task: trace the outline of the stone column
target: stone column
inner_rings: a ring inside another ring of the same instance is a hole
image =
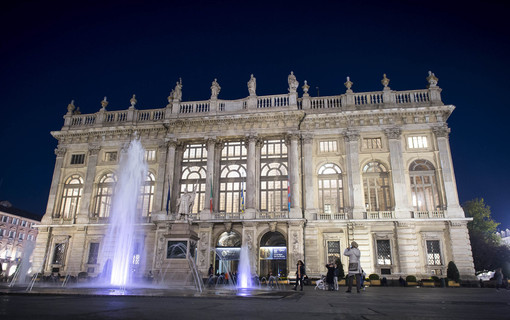
[[[454,261],[458,269],[462,279],[476,280],[472,252],[469,235],[467,227],[467,221],[449,221],[448,227],[450,239],[451,251],[451,261]],[[446,260],[444,261],[445,265],[450,259]]]
[[[304,233],[303,229],[304,225],[304,221],[289,221],[287,233],[288,233],[288,246],[289,252],[287,260],[288,262],[288,274],[292,274],[293,269],[292,268],[296,265],[298,260],[304,260]]]
[[[49,194],[46,212],[42,220],[42,224],[47,224],[51,223],[52,216],[59,217],[55,210],[58,188],[60,184],[61,176],[61,172],[63,165],[64,161],[64,157],[66,153],[66,148],[60,145],[54,150],[56,157],[55,166]]]
[[[79,224],[88,223],[89,219],[89,214],[94,210],[91,206],[93,195],[92,195],[98,160],[99,151],[102,148],[98,145],[89,145],[88,149],[89,153],[87,163],[87,171],[85,179],[83,188],[83,192],[81,200],[81,204],[75,221]]]
[[[212,138],[208,138],[206,141],[207,151],[207,171],[206,175],[205,200],[203,205],[203,209],[200,215],[202,220],[206,220],[212,218],[210,210],[210,199],[211,191],[213,191],[214,181],[214,172],[215,156],[216,140]],[[213,210],[214,213],[214,207]]]
[[[289,177],[290,181],[291,199],[291,211],[289,214],[289,218],[302,218],[302,212],[300,202],[300,188],[299,165],[299,157],[298,146],[299,136],[296,134],[287,134],[288,155]]]
[[[170,176],[170,184],[168,184],[172,186],[171,192],[171,196],[170,211],[175,213],[176,209],[175,206],[180,195],[180,181],[181,177],[182,161],[185,148],[185,144],[181,143],[176,143],[175,145],[169,144],[169,151],[167,157],[167,170]],[[172,153],[172,149],[174,150]]]
[[[344,132],[346,147],[347,176],[349,195],[349,206],[352,207],[352,215],[351,219],[364,219],[364,214],[366,209],[364,205],[364,194],[360,170],[359,159],[359,133],[351,131]]]
[[[247,164],[246,181],[245,208],[246,206],[245,215],[245,219],[251,219],[255,218],[256,212],[256,201],[255,203],[256,195],[256,150],[257,136],[251,135],[246,138],[245,142],[247,146]]]
[[[256,143],[255,158],[255,208],[257,213],[260,209],[260,190],[261,182],[260,184],[261,166],[261,151],[264,141],[263,139],[258,139]]]
[[[391,128],[384,131],[388,139],[390,153],[391,175],[393,186],[395,218],[411,218],[411,207],[409,204],[408,193],[406,183],[401,137],[401,128]]]
[[[314,192],[313,179],[314,175],[313,164],[313,137],[310,133],[306,135],[303,135],[302,146],[303,161],[304,191],[304,198],[305,218],[309,220],[313,220],[316,218],[317,210],[314,203]]]
[[[395,223],[397,252],[398,266],[395,273],[401,273],[407,275],[416,275],[420,270],[417,268],[420,266],[419,249],[423,250],[422,246],[418,244],[416,228],[414,224],[396,221]]]
[[[432,129],[436,137],[441,169],[442,178],[444,185],[444,189],[446,197],[447,217],[465,217],[464,213],[459,204],[459,202],[451,154],[448,137],[450,129],[445,125],[443,126],[439,126]]]
[[[214,243],[212,243],[212,236],[213,224],[209,223],[199,223],[199,227],[198,234],[199,238],[198,247],[197,266],[202,275],[206,276],[209,268],[209,264],[214,264],[214,257],[212,258],[211,250],[214,246]]]
[[[166,167],[167,147],[168,143],[166,141],[162,141],[158,146],[157,156],[158,164],[158,168],[157,172],[152,212],[155,213],[165,210],[165,206],[166,202],[162,202],[165,197],[164,193],[165,187],[167,181],[165,169]]]

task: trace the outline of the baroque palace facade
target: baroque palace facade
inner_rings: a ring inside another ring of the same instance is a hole
[[[128,110],[107,111],[108,100],[104,99],[100,110],[93,114],[79,114],[71,101],[61,130],[52,132],[58,143],[55,166],[46,212],[41,224],[33,257],[33,270],[75,275],[85,270],[92,276],[100,275],[105,263],[100,251],[109,244],[104,243],[119,157],[135,133],[144,145],[149,171],[138,202],[140,213],[132,270],[140,277],[157,268],[158,254],[165,247],[160,231],[176,223],[177,201],[183,193],[197,188],[190,217],[192,230],[199,236],[195,245],[190,250],[200,271],[205,276],[211,263],[219,273],[237,267],[241,245],[248,245],[254,272],[264,277],[269,273],[293,276],[297,259],[304,260],[308,276],[315,277],[326,272],[324,265],[338,258],[346,265],[343,249],[356,240],[362,253],[361,264],[367,274],[374,273],[391,278],[408,275],[423,277],[446,275],[447,262],[454,260],[464,280],[475,275],[466,218],[459,203],[448,137],[450,131],[446,122],[455,106],[443,104],[435,75],[429,72],[427,89],[396,91],[390,89],[388,79],[384,74],[382,91],[355,93],[351,88],[353,83],[347,78],[345,93],[337,96],[311,97],[305,80],[301,98],[297,94],[298,82],[292,72],[288,77],[288,94],[256,96],[256,79],[252,75],[248,83],[249,97],[237,100],[218,99],[220,87],[215,78],[211,88],[211,97],[208,101],[182,102],[182,81],[178,82],[169,97],[167,106],[161,109],[137,110],[134,94]]]

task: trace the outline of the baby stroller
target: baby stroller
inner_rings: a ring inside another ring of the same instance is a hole
[[[317,290],[317,289],[322,290],[327,290],[328,284],[327,286],[326,280],[326,276],[322,275],[321,274],[321,279],[316,281],[316,285],[314,289]]]

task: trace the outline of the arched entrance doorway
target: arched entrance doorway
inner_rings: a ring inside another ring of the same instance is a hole
[[[261,238],[259,255],[260,263],[260,276],[264,277],[272,273],[272,275],[282,277],[287,276],[287,245],[285,237],[279,232],[268,232]]]
[[[218,274],[225,273],[228,271],[237,271],[239,260],[242,241],[240,235],[233,231],[228,232],[224,232],[219,236],[218,241],[216,246],[215,263],[215,272]]]

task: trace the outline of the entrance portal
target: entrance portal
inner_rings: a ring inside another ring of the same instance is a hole
[[[237,271],[240,255],[242,241],[240,235],[233,231],[229,232],[223,232],[220,236],[216,247],[215,262],[215,270],[218,275],[223,273]]]
[[[268,232],[261,239],[259,256],[260,262],[260,276],[263,277],[274,276],[283,277],[287,276],[287,249],[285,236],[278,232]]]

